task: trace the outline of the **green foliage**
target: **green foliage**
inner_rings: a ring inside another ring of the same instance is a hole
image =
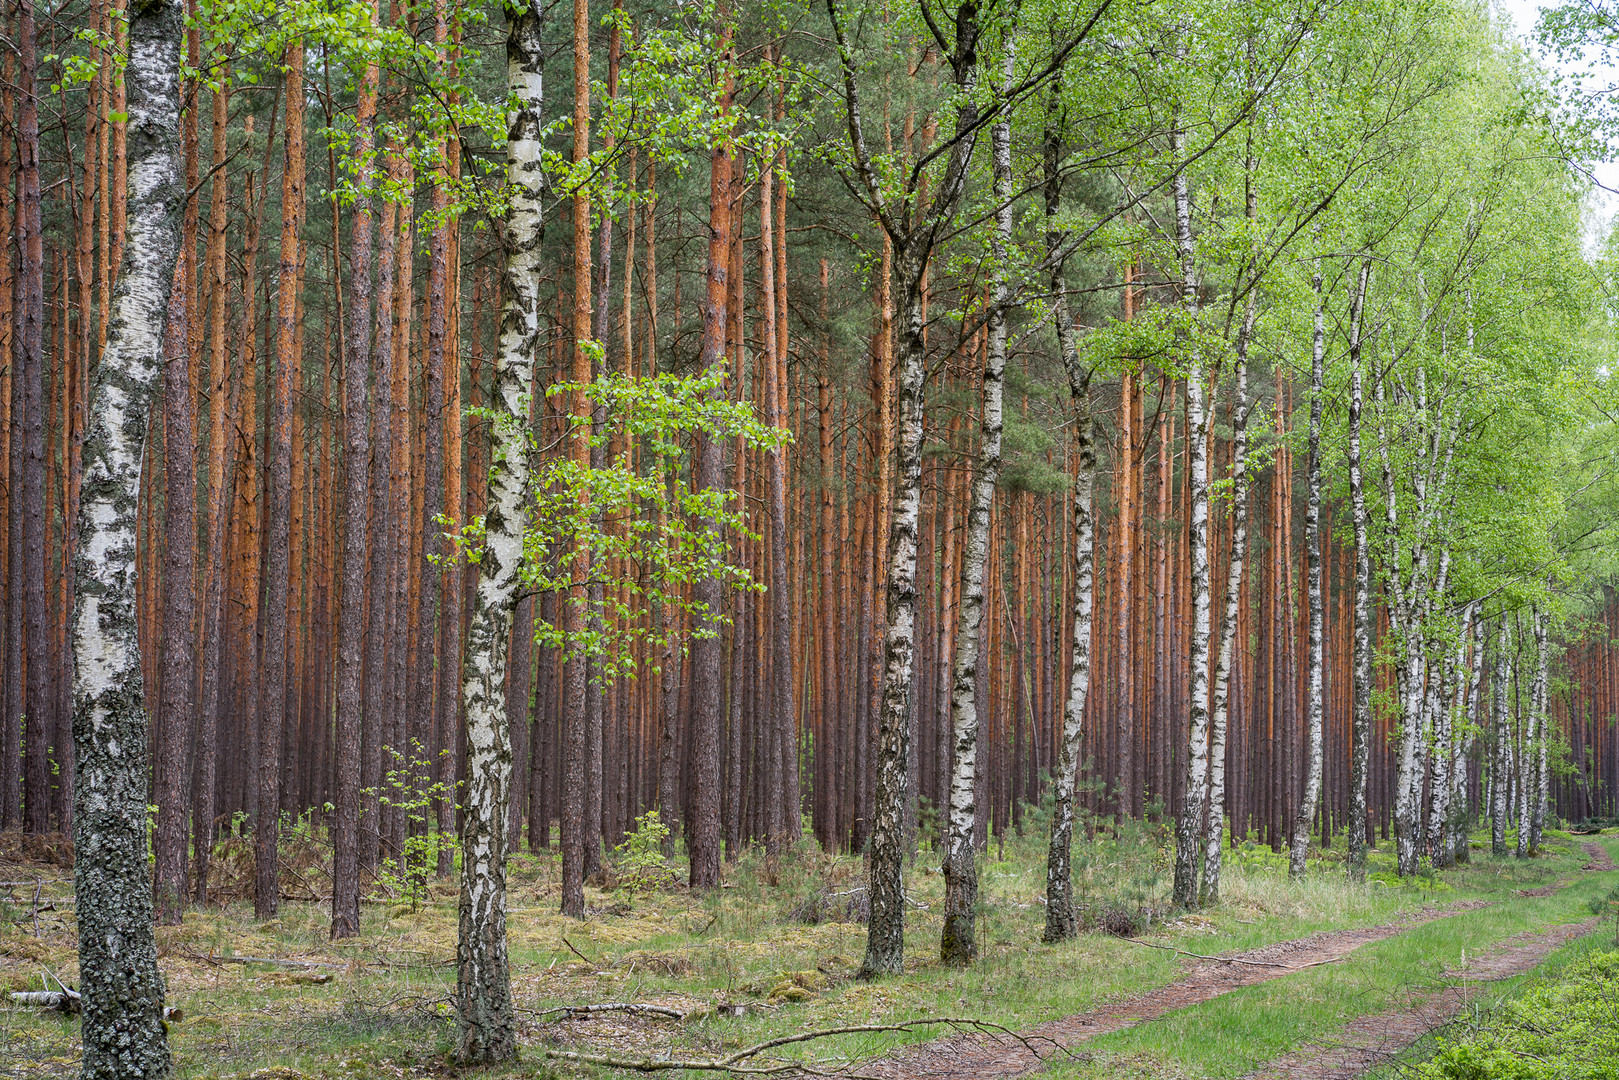
[[[1605,1080],[1614,1076],[1619,1056],[1619,951],[1607,951],[1579,959],[1553,984],[1538,987],[1508,1005],[1479,1029],[1442,1039],[1440,1052],[1414,1070],[1420,1080]]]
[[[551,457],[535,470],[524,573],[527,586],[558,595],[572,617],[536,621],[536,641],[572,656],[590,655],[603,681],[635,675],[639,657],[656,657],[680,621],[641,618],[649,610],[678,610],[688,618],[694,636],[714,636],[725,617],[692,597],[688,587],[711,576],[732,589],[762,590],[747,570],[732,563],[727,533],[749,538],[748,519],[735,492],[695,488],[683,463],[687,439],[739,440],[752,447],[780,446],[787,433],[759,423],[746,403],[733,401],[721,392],[726,380],[722,366],[696,376],[661,374],[640,378],[608,373],[588,385],[554,384],[550,395],[586,394],[599,419],[591,438],[592,446],[617,449],[602,468],[581,464],[572,457]],[[581,584],[587,566],[592,579],[610,584],[595,604]],[[587,420],[574,416],[575,428]]]
[[[614,867],[619,889],[631,892],[649,891],[669,882],[673,876],[662,853],[663,843],[670,834],[670,828],[662,822],[658,811],[654,809],[637,817],[625,840],[614,848]]]
[[[392,767],[387,770],[381,789],[365,789],[363,796],[377,798],[383,807],[398,807],[406,816],[406,835],[401,851],[383,857],[376,873],[376,884],[381,893],[372,895],[372,899],[405,898],[413,912],[417,910],[428,891],[428,876],[437,866],[441,853],[459,851],[459,837],[438,830],[435,808],[442,801],[454,801],[459,781],[435,779],[436,767],[418,739],[411,739],[408,753],[388,746],[382,748]],[[440,755],[448,759],[450,751],[446,750]]]

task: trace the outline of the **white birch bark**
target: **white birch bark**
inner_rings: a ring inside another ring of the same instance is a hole
[[[1452,811],[1449,823],[1450,858],[1453,864],[1470,863],[1469,830],[1477,816],[1477,810],[1470,802],[1468,792],[1468,766],[1478,742],[1484,666],[1483,637],[1483,621],[1475,603],[1469,629],[1470,659],[1465,708],[1462,715],[1465,725],[1464,734],[1459,743],[1457,764],[1453,771]]]
[[[1254,291],[1250,292],[1235,352],[1232,432],[1232,535],[1217,658],[1212,687],[1211,728],[1209,762],[1209,801],[1202,874],[1202,902],[1207,905],[1218,904],[1222,864],[1226,798],[1225,762],[1229,709],[1229,686],[1236,645],[1236,630],[1247,549],[1251,482],[1247,466],[1247,425],[1251,410],[1247,386],[1247,361],[1257,306]]]
[[[1536,649],[1536,666],[1531,697],[1532,702],[1528,746],[1530,757],[1529,804],[1527,816],[1529,855],[1538,854],[1542,841],[1549,794],[1549,652],[1547,616],[1543,612],[1535,611],[1532,622]]]
[[[921,194],[908,187],[903,205],[892,208],[867,146],[859,102],[857,69],[835,0],[827,0],[829,18],[837,45],[842,73],[848,133],[864,198],[893,242],[898,281],[905,297],[898,353],[898,488],[887,540],[889,573],[886,594],[884,667],[878,736],[874,823],[869,846],[868,893],[871,905],[865,954],[859,971],[862,978],[903,972],[904,949],[903,868],[908,769],[910,696],[915,649],[916,570],[927,344],[925,334],[923,278],[935,243],[954,214],[964,188],[979,125],[974,95],[978,78],[978,8],[966,2],[956,8],[954,50],[947,58],[959,100],[950,154],[937,190],[920,214],[910,198]]]
[[[1001,460],[1003,379],[1007,340],[1006,309],[1009,293],[1006,261],[1012,226],[1010,142],[1010,103],[1003,100],[991,134],[993,193],[997,206],[991,244],[994,279],[982,377],[979,463],[970,503],[962,571],[957,647],[954,660],[950,708],[952,740],[947,834],[943,867],[945,890],[940,946],[941,960],[948,965],[967,965],[976,957],[975,919],[977,890],[974,838],[976,826],[975,787],[978,725],[975,704],[984,602],[984,578],[990,538],[990,518]],[[1003,59],[1002,88],[1010,84],[1015,54],[1008,34]]]
[[[1493,856],[1504,857],[1507,853],[1506,834],[1510,769],[1509,754],[1508,719],[1509,625],[1504,613],[1498,630],[1492,684],[1492,752],[1490,795],[1491,801],[1490,809],[1492,832],[1491,851]]]
[[[529,476],[527,429],[528,395],[541,334],[542,212],[543,173],[541,165],[544,43],[541,10],[529,3],[520,9],[508,9],[507,70],[510,97],[515,106],[508,116],[507,170],[508,194],[502,324],[494,371],[494,400],[499,419],[494,427],[485,533],[462,675],[462,699],[466,719],[467,777],[461,833],[462,860],[458,951],[459,1061],[482,1066],[516,1059],[517,1049],[506,939],[506,834],[513,756],[504,693],[511,620],[519,589]]]
[[[163,1016],[165,986],[157,964],[146,830],[148,718],[143,697],[136,610],[136,513],[142,454],[159,371],[172,275],[179,258],[181,204],[184,194],[179,161],[179,75],[183,20],[178,0],[153,0],[130,8],[128,65],[124,73],[128,119],[128,222],[123,261],[112,299],[107,341],[91,389],[83,449],[83,476],[72,622],[75,777],[74,836],[83,1050],[82,1076],[89,1080],[158,1080],[169,1073],[170,1058]]]
[[[1193,625],[1191,635],[1185,797],[1178,822],[1173,899],[1178,906],[1191,907],[1197,903],[1198,858],[1206,801],[1209,724],[1208,704],[1211,602],[1209,581],[1207,444],[1209,407],[1205,400],[1205,373],[1193,336],[1187,361],[1188,484],[1191,505],[1190,586],[1193,604]],[[1173,182],[1177,255],[1180,263],[1182,303],[1194,324],[1199,311],[1194,239],[1191,222],[1191,199],[1185,170],[1178,171]],[[1172,137],[1172,153],[1177,161],[1184,159],[1184,133],[1177,128]]]
[[[1308,710],[1305,749],[1306,776],[1293,829],[1289,854],[1289,877],[1298,878],[1305,874],[1307,854],[1321,786],[1323,763],[1323,681],[1324,661],[1322,651],[1323,621],[1322,568],[1320,528],[1321,480],[1321,405],[1325,344],[1321,267],[1318,258],[1312,280],[1316,299],[1313,321],[1311,382],[1307,466],[1306,555],[1308,562]]]
[[[1351,304],[1349,340],[1350,384],[1347,430],[1347,452],[1351,497],[1351,513],[1355,550],[1355,589],[1353,622],[1351,760],[1348,820],[1348,850],[1347,871],[1352,881],[1365,879],[1367,855],[1367,793],[1371,724],[1372,659],[1370,613],[1371,579],[1367,513],[1362,465],[1361,429],[1363,400],[1362,366],[1364,302],[1370,280],[1371,260],[1363,260]]]

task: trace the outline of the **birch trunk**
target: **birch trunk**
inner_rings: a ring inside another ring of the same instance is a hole
[[[1193,612],[1189,656],[1190,690],[1187,701],[1188,715],[1185,793],[1176,832],[1176,856],[1173,899],[1177,906],[1191,907],[1197,904],[1198,870],[1197,862],[1205,810],[1209,740],[1209,670],[1211,601],[1209,583],[1207,444],[1209,410],[1205,401],[1204,373],[1194,337],[1187,360],[1188,491],[1190,506],[1190,590]],[[1181,274],[1181,299],[1194,323],[1199,311],[1194,239],[1191,222],[1191,200],[1185,169],[1176,173],[1173,183],[1177,251]],[[1172,154],[1177,161],[1184,157],[1184,133],[1177,129],[1173,135]]]
[[[861,116],[855,63],[835,0],[827,0],[843,76],[847,128],[867,206],[877,215],[895,252],[895,263],[905,296],[898,380],[899,425],[897,498],[888,525],[888,575],[874,827],[870,840],[868,941],[860,972],[862,978],[903,972],[903,862],[908,771],[910,695],[915,645],[916,570],[926,361],[925,275],[933,246],[953,216],[965,183],[978,128],[978,111],[973,99],[977,83],[978,8],[972,3],[961,3],[954,14],[955,44],[948,60],[959,99],[953,144],[937,191],[918,216],[909,202],[898,216],[891,210],[868,149]],[[907,189],[906,198],[921,198],[914,189]]]
[[[1235,354],[1232,450],[1232,536],[1216,667],[1213,679],[1209,768],[1209,804],[1202,876],[1202,903],[1212,905],[1218,902],[1223,851],[1226,793],[1225,762],[1229,707],[1229,686],[1236,645],[1236,633],[1248,539],[1250,479],[1247,468],[1247,426],[1250,410],[1247,386],[1247,361],[1257,307],[1255,292],[1251,290]]]
[[[1053,780],[1054,804],[1046,874],[1046,921],[1042,940],[1052,943],[1077,937],[1079,926],[1072,899],[1071,847],[1074,821],[1074,795],[1081,748],[1082,729],[1091,671],[1090,639],[1093,615],[1094,553],[1093,485],[1096,464],[1089,396],[1090,371],[1083,367],[1078,351],[1074,321],[1067,302],[1065,280],[1060,263],[1053,273],[1054,319],[1060,352],[1068,378],[1075,425],[1075,465],[1071,529],[1074,572],[1070,687],[1064,710],[1057,765]],[[1048,216],[1056,211],[1056,147],[1048,141]],[[1054,249],[1061,240],[1054,230],[1048,233],[1048,250]]]
[[[1364,302],[1370,279],[1371,261],[1363,260],[1351,305],[1349,343],[1350,379],[1347,432],[1352,525],[1355,549],[1355,582],[1352,657],[1351,768],[1348,815],[1348,874],[1352,881],[1365,880],[1367,857],[1367,796],[1371,727],[1372,662],[1370,613],[1371,587],[1370,557],[1361,447],[1363,322]]]
[[[1313,323],[1310,414],[1307,464],[1306,555],[1308,562],[1308,677],[1309,697],[1305,752],[1306,775],[1289,849],[1289,877],[1298,878],[1305,874],[1306,859],[1320,791],[1323,767],[1323,611],[1321,529],[1321,423],[1325,337],[1321,270],[1318,258],[1313,278],[1316,300]]]
[[[1458,765],[1453,774],[1452,812],[1449,824],[1449,839],[1452,862],[1458,864],[1470,863],[1469,831],[1477,816],[1477,810],[1469,801],[1468,763],[1472,756],[1481,730],[1480,715],[1484,662],[1482,617],[1475,608],[1470,628],[1471,648],[1472,653],[1465,714],[1465,735],[1460,744]]]
[[[493,428],[485,532],[462,675],[462,700],[466,718],[467,782],[461,832],[462,860],[458,952],[459,1061],[475,1066],[516,1060],[517,1046],[506,939],[506,834],[512,770],[512,748],[504,692],[512,611],[517,596],[525,526],[525,497],[529,481],[528,398],[541,337],[540,288],[543,260],[542,81],[545,52],[541,11],[533,4],[508,10],[507,67],[509,94],[516,107],[508,116],[507,170],[508,200],[501,334],[495,360],[492,408],[498,418]]]
[[[1536,649],[1536,668],[1532,686],[1530,729],[1526,748],[1530,759],[1528,788],[1529,794],[1527,818],[1529,855],[1539,854],[1547,811],[1549,788],[1549,698],[1548,681],[1550,656],[1546,614],[1536,611],[1532,623]]]
[[[978,719],[976,709],[981,632],[985,602],[984,581],[990,536],[990,518],[1001,461],[1003,384],[1007,340],[1006,307],[1009,291],[1005,262],[1012,228],[1010,145],[1010,105],[1004,102],[991,134],[995,227],[991,241],[991,257],[995,268],[982,375],[979,460],[969,508],[950,706],[952,739],[947,834],[943,867],[945,890],[941,936],[941,961],[963,967],[976,959],[975,917],[977,904],[977,879],[975,853]],[[1005,49],[1003,84],[1010,83],[1014,54],[1009,37]]]
[[[1508,715],[1510,627],[1504,612],[1500,617],[1492,684],[1492,722],[1493,748],[1491,778],[1491,795],[1492,855],[1503,858],[1508,854],[1506,833],[1510,808],[1511,776],[1510,741]]]
[[[128,231],[106,342],[93,384],[83,447],[84,476],[75,575],[73,624],[75,788],[74,834],[84,1077],[88,1080],[160,1080],[169,1073],[170,1061],[163,1015],[165,987],[157,963],[146,837],[148,727],[137,638],[135,527],[141,455],[162,357],[166,306],[179,253],[180,170],[178,154],[181,5],[173,0],[157,0],[131,9],[129,24],[130,53],[123,80],[130,131]]]

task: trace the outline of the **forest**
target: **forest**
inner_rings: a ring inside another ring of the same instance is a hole
[[[1499,874],[1550,874],[1619,813],[1619,432],[1613,408],[1617,263],[1593,168],[1612,156],[1609,58],[1619,19],[1603,2],[1546,9],[1532,49],[1474,0],[774,0],[572,0],[9,0],[0,26],[0,857],[72,868],[86,1078],[168,1075],[164,975],[180,929],[250,903],[242,928],[307,922],[332,949],[425,902],[456,937],[453,1060],[503,1064],[525,1047],[518,895],[537,900],[564,963],[597,964],[564,935],[651,890],[733,919],[723,888],[762,904],[795,888],[858,927],[856,982],[969,968],[1002,947],[1004,866],[1026,865],[1019,948],[1235,911],[1268,866],[1285,888],[1422,891]],[[1093,879],[1146,853],[1155,870],[1104,903]],[[913,1042],[915,1018],[866,1025]],[[979,1039],[1000,1021],[948,1020]],[[753,1049],[714,1070],[764,1067]]]

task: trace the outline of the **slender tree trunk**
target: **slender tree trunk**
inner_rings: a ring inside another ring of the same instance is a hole
[[[1549,756],[1550,726],[1548,681],[1550,657],[1548,641],[1547,616],[1537,610],[1531,620],[1536,649],[1536,664],[1531,693],[1531,717],[1526,747],[1529,760],[1529,805],[1526,823],[1529,835],[1528,848],[1530,855],[1539,855],[1548,808],[1549,788]]]
[[[541,168],[543,42],[541,13],[533,5],[508,14],[508,91],[517,108],[508,115],[507,172],[509,191],[501,335],[496,357],[493,407],[498,416],[491,459],[484,551],[481,555],[462,691],[467,720],[468,770],[462,833],[462,876],[459,908],[458,985],[460,1036],[457,1057],[465,1064],[488,1065],[517,1059],[516,1026],[507,955],[505,878],[507,810],[512,764],[508,717],[502,694],[512,607],[517,594],[525,528],[529,445],[526,403],[540,342],[544,175]]]
[[[213,169],[206,268],[209,283],[208,328],[210,347],[209,401],[208,562],[204,603],[198,736],[194,776],[192,840],[193,856],[193,897],[198,904],[207,900],[207,878],[214,837],[219,730],[221,666],[225,654],[220,640],[224,627],[226,535],[234,493],[234,467],[227,479],[227,444],[234,446],[234,414],[240,380],[239,366],[227,373],[225,315],[227,294],[226,255],[228,216],[226,175],[229,91],[228,70],[219,70],[219,85],[212,95],[212,155]]]
[[[990,519],[1001,460],[1003,385],[1007,340],[1006,310],[1010,291],[1005,262],[1012,229],[1010,103],[1003,103],[991,133],[994,200],[998,203],[990,248],[995,267],[982,372],[979,461],[969,511],[951,699],[952,746],[947,835],[943,868],[945,887],[940,957],[947,965],[966,966],[976,958],[977,877],[975,860],[977,747],[980,727],[976,709],[981,655],[986,653],[983,631],[986,565],[989,559]],[[1010,35],[1006,36],[1003,84],[1010,84],[1015,56]]]
[[[36,28],[32,0],[19,0],[16,7],[18,124],[16,137],[19,157],[15,230],[17,265],[12,363],[21,387],[22,488],[21,493],[23,588],[25,618],[23,831],[41,834],[49,830],[49,774],[46,749],[49,741],[50,689],[49,613],[46,600],[45,375],[46,360],[43,349],[44,275]]]
[[[287,712],[288,682],[287,623],[290,605],[289,554],[292,541],[292,403],[298,359],[297,288],[299,276],[299,232],[304,202],[303,43],[299,39],[285,48],[286,158],[282,192],[282,221],[276,325],[277,341],[267,440],[270,444],[265,581],[261,666],[262,682],[259,713],[258,810],[255,826],[255,912],[261,920],[275,917],[279,904],[278,843],[282,758],[283,720]]]
[[[564,784],[562,824],[563,869],[562,914],[577,918],[584,918],[583,883],[587,840],[586,817],[587,662],[581,654],[567,662],[563,708]],[[592,363],[588,346],[592,332],[590,230],[591,198],[583,184],[573,194],[573,303],[571,332],[574,338],[572,379],[580,387],[574,398],[571,454],[581,471],[590,468],[591,403],[583,387],[591,381]],[[588,0],[573,0],[573,162],[580,170],[588,159],[590,126],[589,38],[590,26]],[[584,612],[590,568],[590,550],[583,542],[576,542],[568,609],[564,616],[564,628],[575,638],[585,629]]]
[[[1174,902],[1187,908],[1197,903],[1199,841],[1203,834],[1209,743],[1209,698],[1210,579],[1208,530],[1208,476],[1207,445],[1210,407],[1205,400],[1204,373],[1194,340],[1187,366],[1188,497],[1190,502],[1190,587],[1193,615],[1189,649],[1190,687],[1187,711],[1189,716],[1184,798],[1177,826],[1177,852],[1174,879]],[[1177,245],[1182,279],[1182,302],[1195,322],[1199,309],[1194,240],[1191,224],[1191,200],[1185,171],[1177,172],[1173,182]],[[1173,152],[1178,159],[1184,154],[1184,133],[1175,131]]]
[[[691,644],[692,685],[689,728],[693,804],[690,809],[691,830],[687,839],[690,858],[689,884],[696,889],[718,885],[721,853],[720,788],[720,735],[723,707],[721,692],[722,641],[718,636],[699,638]],[[732,161],[729,141],[721,140],[710,149],[710,207],[705,295],[702,304],[703,329],[698,361],[699,370],[708,371],[724,359],[730,290],[730,251],[732,227]],[[697,451],[696,486],[703,491],[717,491],[723,484],[724,448],[720,439],[703,437]],[[717,44],[722,83],[718,89],[718,112],[726,115],[730,109],[732,51],[729,13],[723,9],[715,13],[721,36]],[[709,619],[721,611],[721,582],[709,576],[693,585],[692,600]]]
[[[107,343],[97,370],[82,450],[85,470],[74,588],[75,891],[79,936],[79,986],[82,997],[83,1076],[88,1080],[163,1080],[171,1066],[163,1014],[164,985],[157,963],[146,840],[147,724],[137,637],[135,517],[142,447],[163,351],[168,294],[179,255],[180,172],[178,154],[181,6],[173,0],[156,0],[133,9],[129,22],[130,53],[123,80],[128,115],[139,134],[130,163],[129,237],[112,307]]]
[[[1226,756],[1230,709],[1230,684],[1239,638],[1238,627],[1248,543],[1251,480],[1247,460],[1247,425],[1251,407],[1248,398],[1248,356],[1256,312],[1255,289],[1250,292],[1235,353],[1234,388],[1232,411],[1232,533],[1216,665],[1213,677],[1209,766],[1209,802],[1202,877],[1202,904],[1218,904],[1226,815]],[[1233,834],[1237,827],[1234,813],[1231,817]]]
[[[1370,556],[1361,449],[1363,318],[1364,302],[1371,274],[1371,261],[1363,260],[1351,305],[1349,354],[1350,366],[1350,390],[1348,412],[1348,459],[1355,552],[1355,591],[1353,625],[1351,752],[1351,768],[1348,817],[1348,874],[1352,881],[1363,881],[1366,874],[1368,825],[1367,814],[1367,794],[1372,734],[1371,695],[1373,691]]]
[[[370,449],[366,386],[370,355],[373,248],[372,168],[373,130],[379,74],[377,64],[366,66],[359,90],[354,153],[359,165],[350,258],[347,341],[344,357],[344,492],[342,510],[342,601],[337,646],[336,781],[332,923],[329,934],[335,939],[358,935],[360,927],[360,822],[362,735],[366,705],[362,682],[365,672],[367,521],[370,493]],[[375,388],[379,402],[389,390],[380,379]],[[380,606],[380,595],[371,600]]]
[[[1091,374],[1082,364],[1073,317],[1067,301],[1067,283],[1060,262],[1053,270],[1054,315],[1059,351],[1068,377],[1074,421],[1074,470],[1071,530],[1073,585],[1070,679],[1053,782],[1053,813],[1046,873],[1046,920],[1042,940],[1052,943],[1076,937],[1080,927],[1072,898],[1071,848],[1074,820],[1074,797],[1091,672],[1091,641],[1094,583],[1094,540],[1093,495],[1095,459],[1089,389]],[[1048,251],[1055,251],[1064,240],[1053,221],[1060,206],[1060,144],[1057,132],[1048,127],[1044,146]]]
[[[1321,402],[1325,348],[1324,305],[1319,258],[1312,278],[1316,299],[1313,325],[1310,412],[1307,465],[1306,551],[1308,584],[1308,713],[1305,747],[1305,779],[1290,841],[1289,876],[1297,879],[1304,875],[1309,842],[1320,793],[1323,768],[1323,701],[1324,685],[1322,562],[1320,518],[1321,514]]]

